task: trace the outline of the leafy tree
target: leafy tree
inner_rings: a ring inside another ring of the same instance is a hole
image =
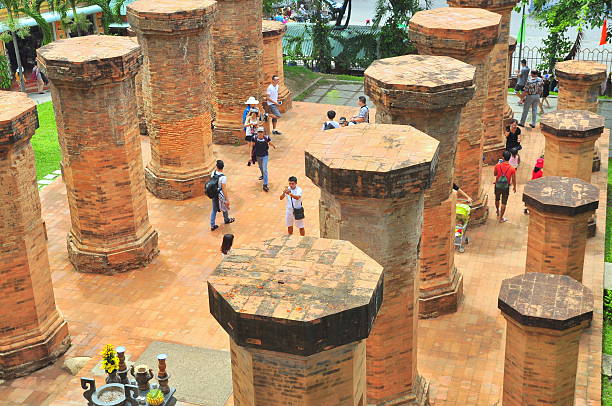
[[[323,16],[323,0],[314,0],[314,6],[315,12],[312,20],[313,24],[310,28],[312,37],[313,47],[313,52],[312,56],[317,67],[321,72],[330,73],[332,65],[331,45],[329,40],[332,32],[333,27],[329,25],[329,19]]]
[[[88,0],[87,3],[91,5],[95,5],[99,6],[102,10],[102,22],[105,34],[109,34],[109,28],[110,24],[120,22],[121,20],[120,16],[120,12],[121,8],[125,2],[125,0]]]
[[[9,61],[7,55],[0,54],[0,89],[10,89],[12,82],[12,78]]]
[[[85,15],[79,14],[77,12],[78,0],[49,0],[49,7],[60,14],[62,25],[71,38],[76,32],[76,36],[81,36],[83,32],[86,32],[91,24]],[[68,12],[72,10],[72,18],[68,17]]]
[[[423,10],[420,4],[419,0],[377,0],[373,22],[374,29],[378,29],[379,51],[379,57],[382,58],[408,54],[413,52],[414,48],[409,40],[407,27],[410,19],[416,12]],[[425,5],[425,9],[430,9],[430,1],[426,0]],[[380,25],[384,22],[384,25]]]
[[[17,38],[24,38],[29,35],[29,28],[25,26],[20,26],[18,21],[20,9],[22,1],[20,0],[1,0],[0,7],[4,7],[6,9],[7,13],[6,21],[4,22],[8,29],[0,34],[0,39],[5,42],[12,41],[14,48],[15,55],[18,67],[18,71],[23,73],[19,75],[19,84],[21,92],[25,92],[25,85],[24,74],[25,72],[21,60]]]
[[[47,0],[22,0],[19,9],[20,12],[35,20],[42,33],[42,41],[41,45],[45,45],[53,41],[53,30],[51,26],[43,17],[41,11],[41,6]]]

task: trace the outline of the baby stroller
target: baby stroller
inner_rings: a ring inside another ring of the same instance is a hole
[[[456,217],[455,234],[454,244],[456,249],[462,254],[465,250],[464,244],[465,245],[469,244],[469,239],[467,236],[467,228],[469,223],[471,208],[465,200],[466,203],[460,203],[456,204]]]

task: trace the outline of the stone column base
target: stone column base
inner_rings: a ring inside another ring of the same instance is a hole
[[[505,150],[505,144],[499,144],[495,145],[485,146],[483,154],[483,164],[488,165],[493,165],[497,164],[499,159],[502,158],[503,151]]]
[[[203,171],[199,174],[183,179],[162,177],[156,174],[147,166],[144,171],[145,175],[145,184],[147,189],[155,196],[160,199],[177,200],[185,200],[204,195],[205,191],[205,184],[209,179],[213,169],[212,164],[210,169]]]
[[[47,324],[42,326],[32,334],[20,337],[20,341],[16,343],[9,343],[7,344],[0,342],[0,379],[13,379],[27,375],[54,362],[58,358],[64,354],[70,345],[70,338],[68,332],[68,325],[60,314],[56,312],[56,316],[49,320]]]
[[[421,290],[419,301],[419,318],[424,319],[437,317],[445,314],[449,314],[457,311],[460,302],[463,294],[463,276],[454,268],[452,275],[452,280],[450,283],[435,289],[425,291]]]
[[[487,220],[489,211],[487,203],[488,203],[488,195],[483,191],[481,191],[480,196],[470,204],[471,208],[470,219],[468,227],[468,235],[470,227],[484,224]]]
[[[241,125],[238,129],[234,126],[225,125],[222,123],[216,122],[213,131],[213,143],[216,144],[227,145],[225,144],[238,145],[242,145],[246,143],[245,139],[245,133]]]
[[[151,262],[155,256],[159,255],[158,242],[158,232],[152,229],[145,236],[138,241],[125,245],[108,249],[97,249],[81,244],[73,234],[69,233],[67,239],[67,244],[69,259],[77,271],[85,273],[97,273],[110,275],[142,267]]]
[[[429,397],[429,382],[423,377],[417,374],[414,384],[413,393],[392,400],[388,400],[376,403],[368,401],[367,405],[370,406],[430,406]]]

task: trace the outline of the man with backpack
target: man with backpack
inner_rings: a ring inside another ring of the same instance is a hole
[[[365,96],[359,96],[358,100],[358,104],[360,109],[357,115],[352,117],[351,119],[351,123],[355,124],[364,123],[369,123],[369,109],[366,103],[367,101]]]
[[[230,218],[229,215],[230,204],[227,185],[227,177],[223,174],[224,162],[221,160],[217,160],[216,165],[216,169],[212,172],[210,180],[205,184],[205,193],[212,201],[212,209],[210,219],[211,231],[214,231],[220,227],[216,223],[216,218],[217,212],[222,212],[225,224],[229,224],[235,221],[235,218]]]
[[[510,151],[505,150],[503,153],[503,159],[494,167],[494,174],[496,178],[494,183],[495,187],[495,203],[497,218],[497,220],[501,223],[508,221],[504,216],[509,195],[510,189],[510,184],[512,184],[513,192],[516,193],[516,169],[510,165],[509,161],[511,157]],[[501,207],[500,204],[500,199],[501,201]]]
[[[337,128],[341,127],[340,126],[340,124],[336,121],[335,120],[336,112],[333,110],[331,110],[327,112],[328,121],[323,122],[323,126],[322,130],[329,130]]]

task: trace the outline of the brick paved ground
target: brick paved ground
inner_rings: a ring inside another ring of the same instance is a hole
[[[218,250],[223,232],[236,233],[235,246],[284,232],[284,203],[277,199],[287,175],[296,174],[304,191],[308,235],[318,235],[318,191],[304,176],[303,151],[313,132],[319,129],[330,106],[295,102],[295,108],[284,116],[278,128],[285,134],[273,138],[278,149],[272,149],[269,167],[271,192],[266,195],[261,189],[257,170],[246,166],[246,147],[215,146],[215,155],[225,160],[236,223],[211,233],[208,224],[210,202],[205,196],[182,202],[158,200],[148,194],[151,223],[159,232],[160,255],[147,268],[110,277],[101,275],[79,274],[73,271],[66,254],[66,234],[69,228],[69,216],[64,185],[59,179],[41,190],[43,217],[46,222],[49,238],[49,253],[57,303],[69,324],[73,344],[67,356],[90,356],[95,358],[81,371],[86,376],[97,362],[97,353],[106,342],[125,346],[134,360],[151,341],[167,341],[216,349],[229,349],[229,341],[226,334],[208,312],[208,301],[205,280],[222,258]],[[501,280],[523,272],[525,264],[528,218],[522,213],[521,192],[537,156],[543,151],[543,138],[537,131],[525,129],[522,154],[523,164],[519,169],[519,193],[509,196],[508,223],[498,225],[493,221],[494,207],[490,198],[490,219],[486,225],[469,231],[471,240],[464,254],[456,254],[456,264],[464,276],[464,298],[458,313],[420,322],[419,343],[419,372],[431,381],[432,402],[436,405],[492,405],[499,401],[502,381],[505,322],[496,305]],[[588,241],[583,283],[594,290],[596,312],[592,327],[587,329],[581,341],[575,406],[599,405],[601,341],[601,291],[603,275],[603,241],[605,218],[605,178],[608,160],[603,160],[603,171],[593,174],[593,183],[602,188],[598,221],[598,235]],[[78,381],[55,365],[27,377],[0,384],[0,397],[3,406],[84,406]],[[356,108],[335,106],[339,115],[352,115]],[[491,195],[492,181],[490,176],[483,182]],[[608,147],[607,134],[599,146],[605,151]],[[143,153],[149,153],[148,145],[143,145]],[[169,371],[180,366],[169,363]],[[490,167],[483,172],[489,176]]]

